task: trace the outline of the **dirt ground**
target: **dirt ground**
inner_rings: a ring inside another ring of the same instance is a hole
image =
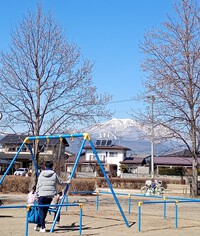
[[[69,203],[83,203],[82,234],[84,236],[91,236],[95,235],[100,236],[127,236],[131,235],[136,236],[152,236],[156,235],[169,236],[186,236],[190,235],[195,236],[200,235],[200,202],[196,202],[178,203],[177,220],[176,219],[176,208],[174,203],[167,204],[166,213],[166,219],[164,219],[164,210],[163,203],[146,204],[142,204],[141,209],[141,221],[140,230],[139,232],[138,206],[138,202],[154,200],[158,202],[160,199],[143,198],[140,196],[135,196],[131,197],[131,211],[129,215],[128,196],[116,195],[119,201],[127,221],[131,227],[127,227],[121,214],[111,194],[107,194],[105,195],[100,195],[99,207],[97,212],[96,205],[96,196],[69,196]],[[0,209],[0,236],[20,236],[25,235],[26,223],[26,209]],[[61,220],[60,224],[55,226],[53,234],[60,235],[76,236],[80,235],[79,226],[80,215],[79,217],[80,207],[68,207],[67,212],[64,206],[61,213]],[[11,195],[7,195],[1,194],[0,197],[3,201],[5,205],[24,205],[26,201],[26,195],[19,195],[15,194]],[[47,230],[46,234],[50,233],[53,221],[53,215],[48,214],[46,221],[46,226]],[[41,232],[34,232],[34,224],[28,224],[28,235],[30,236],[41,235]],[[127,193],[138,194],[138,192],[130,191],[124,191],[122,192]],[[180,197],[188,197],[188,196],[180,194],[176,194]],[[167,196],[173,195],[169,193]]]

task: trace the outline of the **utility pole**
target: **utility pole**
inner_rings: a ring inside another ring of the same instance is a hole
[[[149,96],[147,97],[151,99],[151,178],[154,178],[154,103],[155,99],[154,95]]]

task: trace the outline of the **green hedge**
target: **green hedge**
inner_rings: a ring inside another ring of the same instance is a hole
[[[174,167],[170,168],[162,167],[163,168],[159,168],[159,175],[163,175],[176,176],[184,176],[185,174],[185,168],[183,167]]]

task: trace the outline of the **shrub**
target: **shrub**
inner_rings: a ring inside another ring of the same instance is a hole
[[[185,174],[185,168],[183,167],[177,167],[167,168],[161,167],[163,168],[159,168],[159,174],[162,175],[178,176],[184,176]]]
[[[76,179],[72,179],[70,186],[69,192],[70,191],[75,191],[73,192],[82,191],[95,191],[96,188],[95,183],[95,179],[91,179],[87,178],[86,179],[78,178],[74,178]]]
[[[121,164],[120,167],[121,172],[124,173],[128,173],[128,170],[127,165],[123,164]]]
[[[1,190],[2,193],[8,193],[12,192],[21,193],[28,193],[31,181],[30,177],[18,176],[6,176],[6,177],[2,183]]]
[[[31,178],[29,177],[17,176],[7,176],[0,187],[0,191],[3,193],[10,193],[14,192],[19,193],[24,193],[24,194],[28,193],[31,186]],[[80,191],[87,191],[92,192],[90,191],[95,191],[96,187],[108,187],[107,183],[104,177],[99,177],[95,178],[73,178],[70,187],[69,191],[77,192]],[[140,189],[145,184],[146,178],[109,178],[110,182],[113,188],[124,189]],[[164,179],[160,178],[156,180],[161,180],[162,182],[162,186],[167,189],[167,184],[186,184],[184,183],[180,180],[174,179]],[[60,191],[63,187],[59,186],[57,191]]]
[[[0,190],[3,193],[22,193],[27,194],[29,191],[31,183],[31,179],[30,177],[18,176],[6,176],[6,177],[3,182]],[[94,191],[95,189],[95,179],[73,179],[70,185],[70,191]],[[58,186],[58,191],[60,191],[63,187],[64,186]]]
[[[142,178],[109,178],[110,182],[113,188],[126,189],[139,189],[143,186],[144,186],[146,179]],[[105,179],[106,178],[96,178],[96,186],[99,187],[108,187],[107,183]],[[163,179],[158,179],[162,181],[162,186],[165,188],[167,188],[167,182],[169,183],[170,182]],[[180,181],[179,182],[180,184]]]

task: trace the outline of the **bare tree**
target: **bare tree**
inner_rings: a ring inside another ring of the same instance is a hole
[[[162,29],[158,29],[154,28],[146,33],[140,47],[144,55],[144,59],[141,66],[147,75],[147,79],[145,83],[146,93],[155,97],[154,112],[155,115],[154,120],[155,125],[161,125],[168,129],[168,137],[173,137],[182,141],[191,152],[193,160],[192,191],[193,196],[197,195],[197,182],[198,178],[197,171],[198,164],[197,159],[197,155],[199,151],[199,139],[200,101],[200,14],[200,9],[197,1],[189,0],[181,0],[175,3],[174,7],[176,15],[174,18],[168,17],[167,21],[163,23]]]
[[[11,31],[11,40],[10,49],[6,52],[2,52],[0,56],[0,87],[1,109],[3,113],[4,122],[9,122],[12,128],[21,125],[32,135],[44,135],[67,130],[73,130],[74,126],[79,129],[81,125],[98,122],[102,117],[107,118],[111,115],[110,111],[105,109],[107,102],[111,100],[111,96],[107,94],[97,94],[96,86],[93,86],[92,75],[93,64],[88,61],[83,59],[79,48],[74,44],[68,42],[60,26],[53,17],[51,13],[44,15],[41,5],[38,5],[36,12],[29,12],[15,28]]]

